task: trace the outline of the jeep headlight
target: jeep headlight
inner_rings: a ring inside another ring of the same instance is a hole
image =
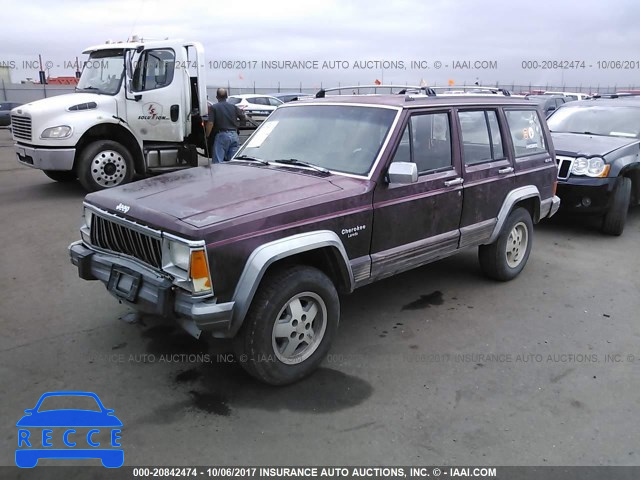
[[[589,158],[579,157],[574,160],[571,170],[571,174],[580,176],[599,177],[603,177],[607,175],[609,170],[609,165],[607,165],[602,157],[593,157]]]
[[[578,157],[573,162],[571,170],[571,174],[576,175],[585,175],[588,169],[589,163],[589,159],[582,157]]]
[[[191,292],[197,294],[203,294],[212,293],[212,289],[210,273],[205,249],[203,246],[186,243],[168,238],[164,238],[162,252],[162,269],[174,277],[174,284]]]
[[[176,267],[185,272],[185,273],[189,271],[190,257],[190,248],[188,245],[175,241],[166,241],[167,249],[167,259],[163,262],[165,267],[170,266]]]
[[[44,130],[41,135],[41,139],[61,139],[68,138],[72,132],[72,127],[64,125],[59,126],[51,127]]]
[[[88,228],[87,229],[91,230],[91,225],[93,213],[92,210],[89,209],[85,207],[84,210],[83,214],[83,218],[84,226]]]

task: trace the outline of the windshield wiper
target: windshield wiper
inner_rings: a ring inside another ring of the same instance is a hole
[[[245,155],[241,155],[233,158],[232,160],[245,160],[258,162],[265,165],[269,165],[269,162],[265,160],[256,157]]]
[[[279,163],[283,164],[304,166],[312,168],[323,173],[331,173],[328,169],[300,160],[293,158],[285,159],[274,160],[275,163]]]

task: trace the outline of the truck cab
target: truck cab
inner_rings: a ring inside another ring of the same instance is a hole
[[[109,188],[130,182],[136,174],[144,176],[198,165],[197,148],[207,149],[202,117],[207,113],[204,49],[200,43],[171,40],[146,42],[135,38],[129,42],[107,43],[87,48],[83,53],[89,55],[74,93],[44,99],[26,104],[11,110],[12,132],[18,161],[22,164],[43,170],[46,175],[57,181],[79,180],[86,190],[93,191]]]

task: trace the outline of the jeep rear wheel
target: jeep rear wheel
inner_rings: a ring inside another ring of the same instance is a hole
[[[77,177],[74,171],[67,171],[47,170],[43,170],[44,174],[51,179],[58,182],[69,182],[74,181]]]
[[[602,224],[602,232],[611,235],[618,236],[622,234],[625,226],[628,211],[631,199],[631,190],[632,184],[631,179],[624,177],[619,177],[613,191],[611,204],[604,216]]]
[[[326,275],[316,268],[304,266],[294,266],[272,272],[265,277],[254,298],[234,345],[236,356],[245,370],[253,376],[262,381],[273,385],[285,385],[301,379],[313,372],[325,357],[329,349],[339,321],[339,299],[334,285]]]
[[[85,189],[90,192],[113,187],[127,183],[132,180],[134,173],[134,169],[132,157],[129,151],[123,146],[116,142],[108,140],[100,140],[90,144],[80,153],[78,168],[78,176],[79,180]]]
[[[530,213],[525,208],[516,208],[507,218],[500,234],[493,244],[479,246],[479,255],[480,265],[484,274],[495,280],[506,281],[515,278],[523,269],[528,259],[531,250],[533,237],[533,225]]]

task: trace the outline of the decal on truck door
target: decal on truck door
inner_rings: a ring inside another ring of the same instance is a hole
[[[169,120],[169,118],[163,115],[162,116],[163,106],[155,102],[150,102],[145,104],[144,104],[142,108],[143,114],[138,117],[139,120],[145,120],[152,125],[156,125],[162,120]]]

